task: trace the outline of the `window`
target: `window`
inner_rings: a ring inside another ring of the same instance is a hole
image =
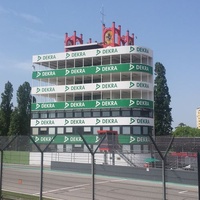
[[[100,127],[93,127],[93,134],[98,134],[97,131],[100,130]]]
[[[67,133],[71,134],[73,131],[72,127],[66,127],[66,133]]]
[[[133,126],[133,132],[134,136],[136,134],[141,134],[141,127],[139,126]]]
[[[64,134],[64,128],[62,127],[58,127],[57,130],[57,134]]]
[[[82,112],[81,111],[77,111],[74,113],[74,117],[82,117]]]
[[[102,116],[105,117],[110,117],[110,111],[102,111]]]
[[[111,113],[112,116],[115,117],[120,116],[120,110],[112,110]]]
[[[47,118],[47,113],[41,113],[41,118]]]
[[[39,118],[39,113],[33,113],[32,116],[33,119],[35,119]]]
[[[141,115],[140,111],[141,112],[140,110],[133,110],[133,115],[131,116],[136,117],[140,117]]]
[[[122,129],[122,134],[130,134],[130,127],[128,126],[123,126]]]
[[[119,135],[120,133],[120,127],[118,126],[114,127],[112,127],[113,132],[114,131],[117,131]]]
[[[130,110],[122,110],[122,116],[125,117],[129,117],[131,114]]]
[[[55,112],[51,112],[50,114],[49,112],[49,118],[55,118],[56,117]]]
[[[93,111],[93,117],[100,117],[100,111]]]
[[[58,118],[64,118],[64,112],[58,112],[57,115]]]
[[[55,128],[49,128],[49,134],[55,135]]]
[[[73,112],[71,111],[67,111],[66,114],[66,118],[72,118],[73,116]]]
[[[83,116],[86,117],[91,117],[92,114],[91,111],[83,111]]]

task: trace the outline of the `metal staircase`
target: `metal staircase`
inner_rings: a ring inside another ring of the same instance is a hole
[[[127,151],[125,156],[124,151],[123,153],[122,149],[121,145],[117,145],[117,149],[116,146],[114,152],[118,154],[121,158],[127,162],[127,164],[129,164],[131,166],[137,167],[137,165],[135,165],[131,158],[131,157],[126,156],[131,154]]]

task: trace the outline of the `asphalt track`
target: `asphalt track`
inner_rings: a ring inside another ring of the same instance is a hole
[[[114,177],[107,177],[95,175],[95,180],[94,189],[95,200],[159,200],[163,199],[163,190],[162,183],[158,182],[144,181],[130,179],[126,179]],[[43,197],[49,197],[58,200],[92,200],[92,175],[81,174],[66,172],[56,171],[52,171],[49,169],[45,169],[43,176]],[[18,166],[7,166],[3,168],[3,183],[2,187],[4,190],[17,192],[39,196],[40,192],[40,169],[36,167]],[[167,200],[198,200],[198,188],[194,186],[181,185],[168,183],[166,192]]]

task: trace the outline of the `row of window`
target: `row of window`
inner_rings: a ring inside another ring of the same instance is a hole
[[[32,117],[33,119],[37,119],[42,118],[40,119],[51,118],[74,118],[88,117],[86,118],[93,117],[148,117],[152,118],[153,116],[153,110],[151,109],[109,109],[96,109],[92,110],[76,110],[51,112],[32,112]]]
[[[127,63],[138,63],[152,65],[152,57],[146,56],[147,55],[135,54],[118,54],[114,55],[98,57],[90,57],[74,59],[70,59],[57,61],[46,62],[40,63],[43,65],[35,64],[34,65],[35,69],[38,70],[43,70],[45,67],[57,69],[66,68],[81,67],[104,65],[114,64]]]
[[[122,73],[116,73],[93,75],[80,76],[66,77],[60,77],[52,78],[47,81],[42,81],[43,79],[39,80],[41,81],[35,80],[34,85],[35,86],[50,86],[51,84],[54,85],[73,85],[78,84],[97,83],[110,82],[129,81],[140,81],[153,83],[153,77],[151,74],[131,72],[124,72]]]
[[[44,135],[67,134],[77,134],[78,132],[84,134],[97,134],[97,131],[100,130],[113,130],[118,132],[118,134],[126,134],[141,135],[145,135],[152,134],[152,127],[146,126],[104,126],[96,126],[92,127],[91,126],[87,127],[46,127],[36,128],[32,128],[32,134],[35,135]]]

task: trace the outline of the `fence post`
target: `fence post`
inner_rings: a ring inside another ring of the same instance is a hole
[[[197,162],[198,176],[198,199],[200,200],[200,154],[198,151],[197,154]]]
[[[91,168],[92,178],[92,200],[95,200],[95,154],[99,147],[103,141],[105,139],[106,135],[103,136],[100,141],[95,150],[93,152],[92,150],[89,146],[87,142],[81,133],[78,133],[82,139],[84,143],[88,149],[91,154],[92,158],[92,164]]]
[[[2,200],[2,180],[3,176],[2,178],[3,172],[3,150],[1,150],[1,159],[0,172],[0,197]]]
[[[39,146],[33,139],[29,134],[30,141],[31,140],[37,148],[38,150],[41,154],[41,161],[40,176],[40,200],[42,200],[43,196],[43,174],[44,166],[43,168],[44,157],[44,153],[49,146],[53,141],[57,135],[54,135],[54,136],[51,140],[47,145],[43,151],[41,150]]]
[[[17,136],[16,134],[3,148],[0,148],[1,154],[1,158],[0,173],[0,198],[2,198],[2,183],[3,179],[2,181],[3,175],[3,153],[6,148],[14,141]]]
[[[154,145],[154,146],[156,149],[162,160],[162,175],[163,191],[163,200],[166,200],[166,184],[165,169],[165,164],[167,153],[168,155],[169,149],[170,149],[174,139],[174,135],[172,138],[166,150],[164,156],[162,153],[159,149],[152,136],[151,135],[150,133],[149,136],[151,140]]]

